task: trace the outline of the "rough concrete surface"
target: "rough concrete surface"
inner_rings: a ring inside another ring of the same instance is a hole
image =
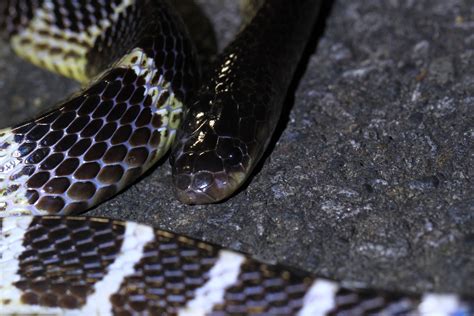
[[[207,206],[183,206],[174,199],[171,187],[170,167],[167,162],[150,172],[134,185],[86,214],[139,221],[250,253],[267,261],[276,261],[332,278],[383,289],[418,292],[427,291],[453,291],[472,295],[474,291],[474,6],[471,0],[336,0],[326,11],[326,28],[316,30],[311,53],[301,67],[301,78],[290,92],[287,115],[265,162],[245,189],[225,203]],[[77,85],[35,68],[13,56],[8,47],[3,44],[0,53],[0,126],[22,121],[76,89]],[[237,1],[198,0],[190,11],[198,9],[206,23],[194,23],[195,38],[209,38],[211,43],[221,49],[234,35],[240,22]]]

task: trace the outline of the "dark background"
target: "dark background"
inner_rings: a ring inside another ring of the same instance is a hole
[[[279,262],[332,278],[383,289],[409,291],[453,291],[469,294],[474,292],[474,7],[471,1],[421,0],[339,0],[325,7],[326,24],[317,27],[305,61],[288,99],[288,110],[265,162],[245,190],[223,204],[208,206],[183,206],[174,199],[171,187],[170,167],[167,162],[149,173],[136,184],[87,214],[142,222],[250,253],[261,259]],[[15,57],[4,43],[0,49],[0,126],[5,127],[25,119],[56,102],[78,88],[76,84],[35,68]],[[234,36],[240,25],[238,1],[199,0],[195,2],[177,0],[188,21],[206,62]]]

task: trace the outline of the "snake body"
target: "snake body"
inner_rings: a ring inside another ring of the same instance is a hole
[[[96,1],[76,2],[47,0],[41,1],[11,0],[0,3],[0,27],[16,52],[33,63],[83,82],[93,79],[87,87],[62,103],[55,109],[31,121],[12,128],[0,130],[0,215],[41,214],[67,214],[81,212],[110,197],[135,180],[168,151],[182,115],[183,105],[196,87],[198,76],[192,46],[181,21],[164,1]]]
[[[199,76],[192,47],[181,21],[166,0],[83,0],[79,1],[47,0],[10,0],[0,2],[0,29],[18,54],[36,64],[84,83],[90,80],[86,87],[49,112],[29,122],[0,131],[0,314],[137,315],[245,315],[249,314],[350,315],[373,313],[388,315],[414,314],[467,315],[472,311],[472,302],[447,294],[404,295],[356,289],[273,264],[262,263],[247,256],[183,236],[134,223],[97,218],[48,216],[36,217],[11,215],[69,214],[81,212],[116,193],[140,175],[164,154],[171,145],[183,111],[188,115],[179,133],[182,138],[174,147],[172,158],[178,194],[183,201],[191,203],[212,202],[223,199],[242,183],[261,156],[278,119],[283,99],[317,13],[319,2],[310,0],[287,1],[279,0],[266,1],[252,21],[216,62],[215,69],[188,110],[182,108],[192,100]]]
[[[351,290],[335,282],[292,271],[280,266],[262,263],[240,254],[182,236],[130,222],[126,223],[102,218],[62,217],[7,217],[1,221],[0,260],[1,277],[0,290],[0,306],[2,313],[86,315],[303,315],[307,316],[324,315],[364,315],[368,314],[399,315],[469,315],[469,306],[454,295],[403,296],[372,291]]]

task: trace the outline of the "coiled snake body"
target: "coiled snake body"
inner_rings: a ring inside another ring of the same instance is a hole
[[[53,110],[27,123],[0,132],[0,314],[141,314],[148,315],[175,314],[192,315],[215,314],[298,314],[302,315],[379,313],[392,314],[440,312],[446,314],[469,313],[470,305],[455,295],[399,295],[345,288],[339,283],[313,277],[274,265],[268,265],[218,247],[143,225],[96,218],[53,216],[79,213],[113,195],[136,179],[170,148],[184,110],[186,117],[171,157],[179,199],[189,203],[215,202],[225,198],[241,185],[264,151],[278,119],[282,101],[318,11],[319,2],[311,0],[286,1],[280,0],[266,1],[248,26],[217,60],[214,72],[200,90],[195,103],[191,103],[199,78],[193,49],[180,19],[166,1],[149,0],[79,1],[51,0],[8,0],[0,3],[0,28],[16,53],[42,67],[89,84]],[[19,215],[50,215],[45,217],[32,217]]]
[[[71,7],[68,2],[40,1],[3,1],[1,28],[5,29],[13,49],[20,55],[39,65],[83,82],[94,78],[89,86],[50,112],[32,121],[13,128],[0,131],[1,151],[1,181],[0,213],[7,215],[34,214],[67,214],[80,212],[111,196],[135,179],[166,153],[172,141],[182,113],[182,106],[194,89],[198,78],[193,51],[179,19],[172,14],[165,2],[152,3],[148,1],[93,1],[88,4],[80,2]]]

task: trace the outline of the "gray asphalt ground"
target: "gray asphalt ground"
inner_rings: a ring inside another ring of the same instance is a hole
[[[142,222],[243,251],[270,262],[276,261],[331,278],[382,289],[418,292],[430,291],[474,293],[474,4],[469,0],[337,0],[325,12],[327,23],[319,25],[287,102],[287,112],[264,163],[244,189],[225,203],[207,206],[185,206],[175,201],[171,187],[170,167],[167,162],[150,172],[134,185],[86,214]],[[0,126],[4,127],[23,120],[57,102],[76,89],[78,85],[36,68],[16,58],[3,43],[0,49]],[[237,1],[198,0],[195,5],[177,0],[195,21],[189,22],[207,61],[216,49],[220,49],[236,34],[240,21]]]

